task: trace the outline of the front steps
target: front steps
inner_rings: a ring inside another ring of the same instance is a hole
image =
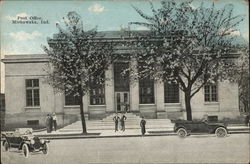
[[[101,120],[86,120],[86,124],[87,130],[93,130],[97,131],[108,130],[114,130],[115,124],[113,120],[113,118],[115,115],[116,114],[112,114]],[[169,119],[145,119],[146,121],[146,127],[147,131],[162,131],[173,130],[173,126],[174,126]],[[141,119],[140,117],[135,115],[132,113],[127,113],[124,115],[128,118],[125,121],[125,127],[128,131],[129,128],[130,130],[135,129],[140,129],[140,123]],[[82,130],[81,120],[71,124],[59,130],[61,132],[80,131]],[[122,115],[121,114],[117,115],[121,118]]]

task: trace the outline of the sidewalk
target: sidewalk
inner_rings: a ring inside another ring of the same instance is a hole
[[[51,133],[47,133],[47,131],[33,132],[33,134],[42,138],[53,139],[67,139],[86,138],[105,138],[124,137],[141,137],[141,131],[138,127],[138,129],[134,128],[136,129],[126,129],[123,133],[122,131],[114,132],[115,131],[110,129],[102,130],[95,130],[89,129],[87,130],[88,134],[82,134],[80,129],[67,129],[67,131],[60,129]],[[147,129],[147,134],[146,132],[145,137],[152,136],[165,136],[176,135],[171,127],[166,129]],[[250,128],[246,126],[240,125],[230,125],[227,127],[230,135],[231,134],[248,133],[250,133]]]

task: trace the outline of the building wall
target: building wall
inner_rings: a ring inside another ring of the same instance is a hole
[[[46,74],[44,71],[47,61],[45,55],[41,55],[40,58],[34,57],[36,55],[24,56],[18,56],[6,57],[5,64],[5,69],[6,73],[5,81],[6,117],[6,124],[13,126],[19,125],[20,126],[27,126],[27,120],[39,120],[39,126],[44,126],[46,114],[54,112],[57,114],[59,125],[64,125],[80,119],[80,115],[79,106],[65,106],[65,98],[64,94],[55,92],[52,87],[47,84],[44,80]],[[131,111],[139,114],[148,118],[157,118],[182,119],[186,117],[185,108],[184,95],[182,91],[180,91],[180,103],[164,103],[164,83],[159,81],[155,81],[155,104],[139,104],[139,82],[131,80],[130,85],[130,107]],[[202,89],[193,97],[192,102],[193,118],[198,119],[202,118],[204,114],[213,115],[218,115],[220,119],[230,118],[230,120],[239,116],[238,103],[238,86],[227,81],[218,83],[218,102],[212,103],[208,103],[204,102],[204,90]],[[101,119],[105,117],[109,114],[115,112],[114,83],[114,67],[111,65],[105,74],[108,79],[105,83],[105,105],[89,105],[89,96],[88,94],[83,97],[84,107],[84,111],[86,119]],[[40,107],[26,107],[26,98],[25,79],[36,79],[39,78],[40,94]],[[137,62],[132,59],[129,66],[136,70]]]
[[[11,56],[9,60],[8,56],[5,65],[5,78],[6,106],[6,110],[5,121],[6,127],[32,127],[36,128],[45,126],[45,119],[47,114],[51,114],[53,112],[57,112],[58,121],[58,125],[68,124],[76,120],[77,118],[74,114],[68,113],[64,114],[64,105],[63,107],[64,99],[64,94],[55,93],[52,87],[45,82],[45,77],[46,73],[44,71],[47,62],[45,62],[46,60],[37,63],[38,58],[32,59],[34,57],[27,56],[23,56]],[[40,106],[36,107],[26,107],[26,95],[25,80],[27,79],[39,79],[39,88],[40,102]],[[28,121],[31,121],[38,120],[40,124],[32,125],[28,125]],[[43,56],[39,59],[44,58]]]
[[[238,85],[234,83],[232,83],[228,81],[221,81],[223,82],[218,82],[218,102],[205,102],[204,99],[204,88],[203,88],[193,97],[191,101],[193,118],[198,119],[202,118],[205,114],[210,115],[218,115],[219,120],[226,119],[234,119],[240,116],[239,110],[238,93]],[[185,105],[183,109],[185,110]],[[185,119],[185,115],[184,113],[184,117]]]

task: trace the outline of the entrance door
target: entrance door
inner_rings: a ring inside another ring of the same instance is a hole
[[[129,92],[115,92],[115,96],[116,108],[116,112],[125,112],[127,108],[127,112],[129,109],[128,110],[129,106]]]

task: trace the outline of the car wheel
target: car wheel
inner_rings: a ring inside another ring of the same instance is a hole
[[[188,135],[186,130],[184,128],[180,128],[179,130],[178,128],[177,134],[179,137],[184,138]]]
[[[28,158],[29,153],[29,149],[27,144],[23,144],[22,148],[23,154],[25,158]]]
[[[10,146],[8,142],[6,140],[4,143],[4,151],[9,151]]]
[[[217,137],[226,137],[227,133],[227,130],[225,128],[221,127],[220,127],[216,129],[215,133]]]
[[[47,155],[49,150],[49,147],[47,143],[45,143],[42,151],[43,153],[43,154]]]

